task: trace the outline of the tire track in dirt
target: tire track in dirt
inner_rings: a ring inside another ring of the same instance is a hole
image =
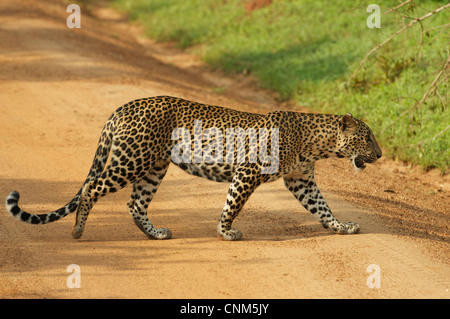
[[[450,286],[450,281],[448,275],[448,269],[438,266],[427,260],[426,256],[420,256],[415,250],[410,248],[410,244],[405,242],[400,238],[391,239],[392,236],[371,236],[364,239],[371,243],[370,258],[376,259],[380,260],[381,285],[386,286],[385,289],[398,290],[398,295],[407,298],[428,298],[431,294],[438,298],[449,298],[448,290]]]

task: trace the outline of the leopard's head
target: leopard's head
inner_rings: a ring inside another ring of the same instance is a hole
[[[349,113],[348,113],[339,119],[338,131],[338,154],[350,159],[355,169],[359,171],[364,169],[366,163],[373,163],[382,156],[382,152],[378,145],[376,140],[370,128],[363,122],[355,118]]]

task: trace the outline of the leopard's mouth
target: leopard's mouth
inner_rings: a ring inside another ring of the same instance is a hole
[[[356,155],[358,156],[353,157],[351,161],[356,171],[361,171],[365,169],[366,167],[366,163],[370,163],[373,162],[369,159],[368,159],[361,155]]]
[[[352,159],[352,163],[357,171],[360,171],[366,168],[366,163],[373,163],[377,160],[375,159],[371,159],[361,155],[358,155]]]
[[[366,167],[364,159],[362,156],[357,156],[354,160],[354,162],[353,163],[356,168],[362,170]]]

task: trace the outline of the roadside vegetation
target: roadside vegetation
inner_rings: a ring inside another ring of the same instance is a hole
[[[449,108],[450,6],[447,1],[389,0],[380,1],[380,28],[368,28],[367,21],[375,11],[367,12],[368,5],[378,1],[248,0],[110,0],[113,6],[128,14],[130,19],[143,25],[149,37],[162,41],[174,41],[181,47],[201,56],[204,61],[231,74],[250,73],[257,77],[261,86],[278,92],[280,101],[291,100],[316,112],[344,113],[351,112],[354,116],[365,120],[373,129],[382,147],[391,157],[421,165],[424,169],[437,168],[447,173],[450,166],[450,113]]]

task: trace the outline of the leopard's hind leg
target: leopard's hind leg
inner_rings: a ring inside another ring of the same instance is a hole
[[[115,136],[112,148],[110,164],[105,169],[100,176],[95,176],[87,180],[83,186],[80,196],[80,203],[76,215],[76,221],[72,231],[72,237],[76,239],[81,237],[90,211],[99,198],[106,195],[117,191],[131,183],[142,181],[144,176],[151,170],[157,169],[155,165],[160,162],[157,152],[151,150],[155,148],[152,144],[144,151],[138,150],[134,151],[132,146],[126,143],[122,142],[123,137],[119,136]]]
[[[82,236],[88,216],[92,208],[99,198],[108,194],[115,192],[124,187],[129,183],[129,179],[117,173],[117,172],[113,165],[109,165],[100,177],[86,181],[82,188],[80,199],[80,203],[77,211],[75,224],[72,230],[72,236],[74,239],[78,239]]]
[[[148,238],[161,239],[169,239],[172,235],[169,229],[165,228],[155,228],[147,216],[147,209],[151,201],[167,171],[170,161],[162,160],[154,165],[151,170],[146,173],[141,179],[134,183],[132,193],[130,199],[127,204],[131,215],[135,223],[138,227]]]

